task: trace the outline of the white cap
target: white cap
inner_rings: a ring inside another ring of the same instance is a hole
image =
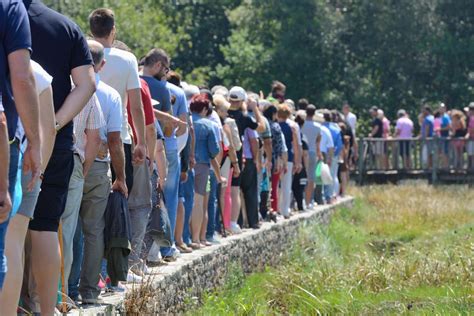
[[[316,112],[313,118],[313,120],[320,123],[324,123],[325,121],[324,117],[322,113]]]
[[[183,89],[186,95],[187,100],[188,99],[190,99],[195,95],[196,95],[200,93],[199,87],[196,86],[191,84],[187,84]]]
[[[231,88],[229,92],[229,100],[232,101],[246,101],[247,99],[247,94],[245,90],[241,87],[237,86],[235,86]]]

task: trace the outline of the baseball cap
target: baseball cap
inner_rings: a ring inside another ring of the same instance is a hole
[[[378,107],[376,106],[372,106],[370,109],[371,112],[377,112],[378,111]]]
[[[241,87],[237,86],[235,86],[231,88],[229,92],[229,100],[234,101],[246,101],[247,99],[247,94],[245,90]]]
[[[397,116],[400,117],[404,116],[406,115],[406,111],[404,109],[400,109],[399,111],[398,109]]]

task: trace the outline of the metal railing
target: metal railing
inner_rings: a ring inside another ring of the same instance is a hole
[[[359,158],[355,167],[359,178],[359,182],[363,183],[365,176],[370,173],[389,174],[417,174],[429,176],[432,182],[436,183],[439,173],[464,174],[474,172],[474,140],[462,138],[445,138],[435,137],[433,138],[411,138],[407,139],[393,138],[366,138],[358,139],[359,149]]]

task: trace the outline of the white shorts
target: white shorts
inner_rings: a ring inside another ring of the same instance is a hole
[[[226,157],[224,163],[221,168],[221,177],[225,178],[227,181],[224,183],[222,183],[222,188],[226,188],[229,183],[230,168],[231,166],[230,157]]]

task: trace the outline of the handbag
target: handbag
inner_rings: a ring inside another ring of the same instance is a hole
[[[148,233],[153,239],[156,244],[163,247],[172,247],[172,238],[171,225],[167,210],[164,204],[163,193],[160,186],[157,190],[157,203],[153,206],[148,225]]]

